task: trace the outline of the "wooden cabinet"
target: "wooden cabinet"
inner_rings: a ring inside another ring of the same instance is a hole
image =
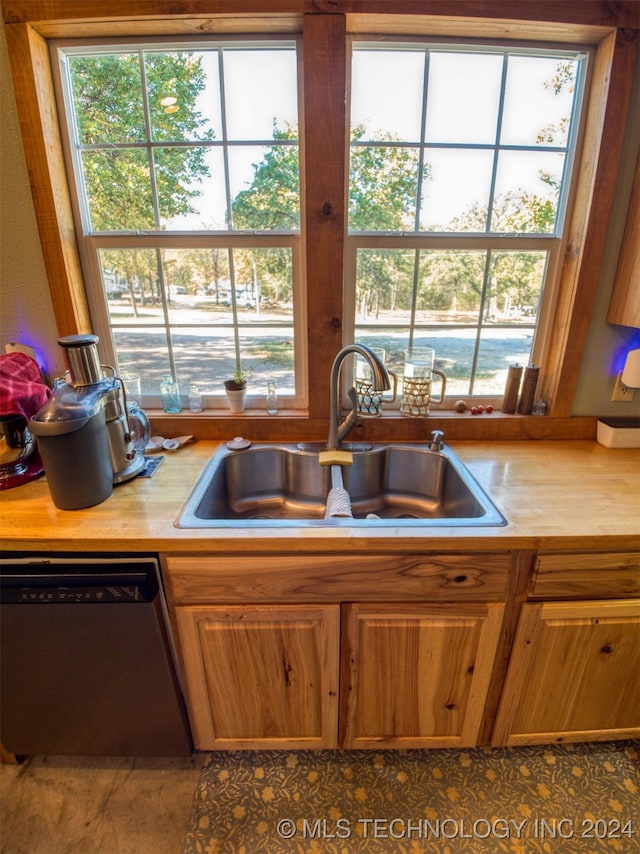
[[[608,322],[632,327],[640,328],[640,152],[635,169],[635,176],[627,215],[627,219],[607,318]]]
[[[337,731],[339,606],[268,606],[182,606],[175,610],[182,650],[187,695],[195,747],[202,750],[250,748],[330,748],[336,746]]]
[[[259,556],[169,556],[163,562],[165,582],[177,632],[194,743],[200,750],[252,748],[411,747],[469,746],[477,744],[499,641],[513,555],[380,554],[371,555]]]
[[[503,605],[444,604],[435,606],[424,603],[415,605],[349,604],[343,610],[342,716],[344,723],[343,745],[348,748],[412,748],[474,746],[477,742],[502,623]]]
[[[639,580],[640,556],[637,552],[615,553],[577,553],[542,554],[536,559],[529,599],[560,601],[530,601],[523,605],[492,739],[493,744],[519,745],[563,741],[591,741],[635,737],[640,734],[640,601],[637,597]]]
[[[622,600],[618,601],[527,603],[523,607],[494,733],[493,744],[519,745],[562,741],[589,741],[637,737],[640,732],[640,600]]]
[[[163,565],[172,617],[176,626],[195,745],[199,749],[313,748],[416,748],[467,747],[490,742],[495,746],[627,738],[640,736],[640,556],[637,552],[573,552],[558,553],[313,555],[245,556],[170,556]]]

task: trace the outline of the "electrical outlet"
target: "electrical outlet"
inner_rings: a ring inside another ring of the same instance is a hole
[[[613,390],[611,397],[611,401],[616,402],[631,402],[634,397],[634,389],[628,387],[624,385],[621,378],[622,374],[620,372],[616,377]]]

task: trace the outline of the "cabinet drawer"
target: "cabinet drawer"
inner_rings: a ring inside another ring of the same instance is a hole
[[[505,596],[512,560],[511,554],[421,555],[391,555],[353,556],[320,554],[300,556],[290,555],[252,557],[167,556],[163,562],[170,599],[174,605],[221,603],[291,602],[386,601],[420,598],[436,601],[503,601]]]
[[[536,598],[616,598],[640,595],[640,552],[610,553],[581,553],[541,554],[537,556],[529,595]]]

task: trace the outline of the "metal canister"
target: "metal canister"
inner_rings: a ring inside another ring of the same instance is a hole
[[[62,337],[58,339],[59,345],[63,348],[70,377],[70,385],[76,387],[92,385],[100,382],[105,376],[100,360],[97,347],[99,337],[93,334],[81,334]]]

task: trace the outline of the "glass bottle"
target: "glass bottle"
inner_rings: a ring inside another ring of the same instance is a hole
[[[178,413],[182,409],[178,384],[172,375],[164,375],[160,386],[163,410],[168,413]]]
[[[269,415],[273,415],[277,414],[278,408],[278,403],[275,383],[273,380],[269,380],[267,385],[266,402],[266,410]]]
[[[190,384],[188,394],[189,409],[193,412],[198,413],[203,411],[203,407],[202,394],[197,384]]]

